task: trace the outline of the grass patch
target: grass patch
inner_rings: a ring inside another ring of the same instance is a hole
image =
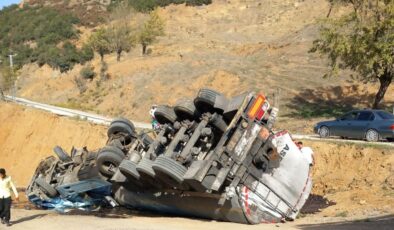
[[[348,211],[344,211],[336,213],[335,217],[347,217],[348,215]]]
[[[69,99],[67,102],[63,103],[55,103],[52,105],[65,108],[74,109],[78,110],[89,111],[93,110],[93,107],[85,104],[81,103],[74,99]]]

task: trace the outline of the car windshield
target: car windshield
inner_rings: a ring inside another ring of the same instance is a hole
[[[383,111],[379,111],[376,113],[380,116],[379,117],[385,120],[392,119],[394,119],[394,115],[390,113]]]

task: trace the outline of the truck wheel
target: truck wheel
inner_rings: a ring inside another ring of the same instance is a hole
[[[379,141],[380,137],[379,133],[377,131],[373,129],[369,129],[369,131],[368,129],[365,136],[367,141],[370,142],[375,142]]]
[[[120,163],[119,168],[119,169],[124,176],[130,180],[137,180],[141,177],[140,176],[136,169],[137,164],[129,160],[124,160]]]
[[[154,140],[149,135],[145,133],[143,133],[140,137],[140,138],[143,143],[145,147],[145,148],[149,148],[150,144],[152,144]]]
[[[153,178],[155,177],[155,173],[152,167],[154,162],[144,157],[143,157],[139,163],[138,163],[137,167],[137,171],[141,173],[141,174],[145,174]]]
[[[120,133],[124,133],[128,135],[135,133],[135,128],[132,122],[129,120],[125,118],[115,118],[111,123],[109,128],[107,132],[107,136],[110,137],[115,134]]]
[[[100,150],[100,151],[98,155],[96,163],[101,174],[108,177],[112,177],[116,171],[118,167],[124,158],[125,157],[123,152],[119,149],[115,147],[111,146],[107,146]]]
[[[154,162],[155,161],[153,161],[145,157],[141,159],[137,166],[137,171],[139,172],[140,176],[140,182],[143,184],[148,185],[152,187],[158,188],[162,188],[162,184],[158,183],[158,182],[155,177],[156,177],[156,175],[152,167]]]
[[[224,133],[227,128],[228,127],[226,123],[221,115],[218,115],[212,119],[210,123],[210,124],[222,133]]]
[[[72,158],[66,153],[64,151],[60,146],[56,146],[53,150],[54,152],[62,162],[71,162],[72,160]]]
[[[48,183],[42,178],[39,177],[35,179],[35,182],[38,186],[47,196],[51,198],[56,197],[56,196],[58,193],[56,189],[51,185]]]
[[[187,168],[185,167],[180,163],[171,158],[165,156],[163,155],[159,155],[161,156],[157,157],[152,167],[159,179],[168,184],[175,187],[179,187],[183,182],[184,181],[183,177],[187,170]]]
[[[215,108],[215,104],[218,97],[223,97],[223,95],[213,90],[204,88],[199,91],[197,96],[194,100],[194,103],[196,108],[203,113],[205,112],[209,112],[213,113],[213,112],[217,111],[221,113],[224,111],[224,108]]]
[[[154,115],[157,121],[161,124],[168,124],[166,123],[173,124],[177,119],[177,117],[174,111],[170,106],[160,105],[158,105],[154,113]]]
[[[174,111],[178,118],[182,120],[183,120],[187,119],[193,121],[196,116],[196,108],[194,104],[191,100],[181,100],[183,101],[179,101],[174,107]]]
[[[330,136],[330,132],[328,127],[324,126],[320,127],[318,132],[321,139],[322,138],[326,138]]]

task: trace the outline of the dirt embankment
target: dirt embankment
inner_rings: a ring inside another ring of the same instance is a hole
[[[59,145],[69,152],[72,146],[79,147],[88,146],[88,149],[96,149],[104,145],[106,140],[105,127],[90,124],[86,122],[60,117],[43,112],[18,106],[12,104],[0,103],[0,167],[6,168],[9,175],[13,177],[17,187],[25,187],[28,183],[40,160],[52,154],[52,150],[55,145]]]
[[[323,210],[317,216],[341,217],[350,216],[368,216],[386,213],[394,213],[394,164],[394,149],[385,148],[368,145],[339,144],[309,141],[305,141],[305,145],[310,146],[315,150],[316,164],[313,170],[313,178],[314,182],[313,193],[326,197],[337,204]],[[40,160],[52,154],[52,150],[55,145],[59,145],[69,151],[72,146],[80,147],[86,146],[91,150],[104,146],[106,138],[106,127],[93,125],[86,122],[60,117],[39,111],[25,108],[11,104],[0,103],[0,167],[5,167],[16,182],[18,187],[26,186]]]
[[[394,213],[394,150],[390,147],[378,147],[371,145],[336,144],[332,143],[314,142],[305,142],[314,149],[316,158],[316,164],[313,170],[313,181],[314,179],[313,193],[327,197],[331,201],[337,204],[321,211],[321,215],[328,216],[367,215],[374,215],[384,213]]]

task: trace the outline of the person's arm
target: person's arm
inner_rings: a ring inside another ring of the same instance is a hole
[[[20,199],[19,198],[19,195],[15,186],[11,179],[10,178],[9,184],[10,182],[10,186],[15,196],[16,200]]]

